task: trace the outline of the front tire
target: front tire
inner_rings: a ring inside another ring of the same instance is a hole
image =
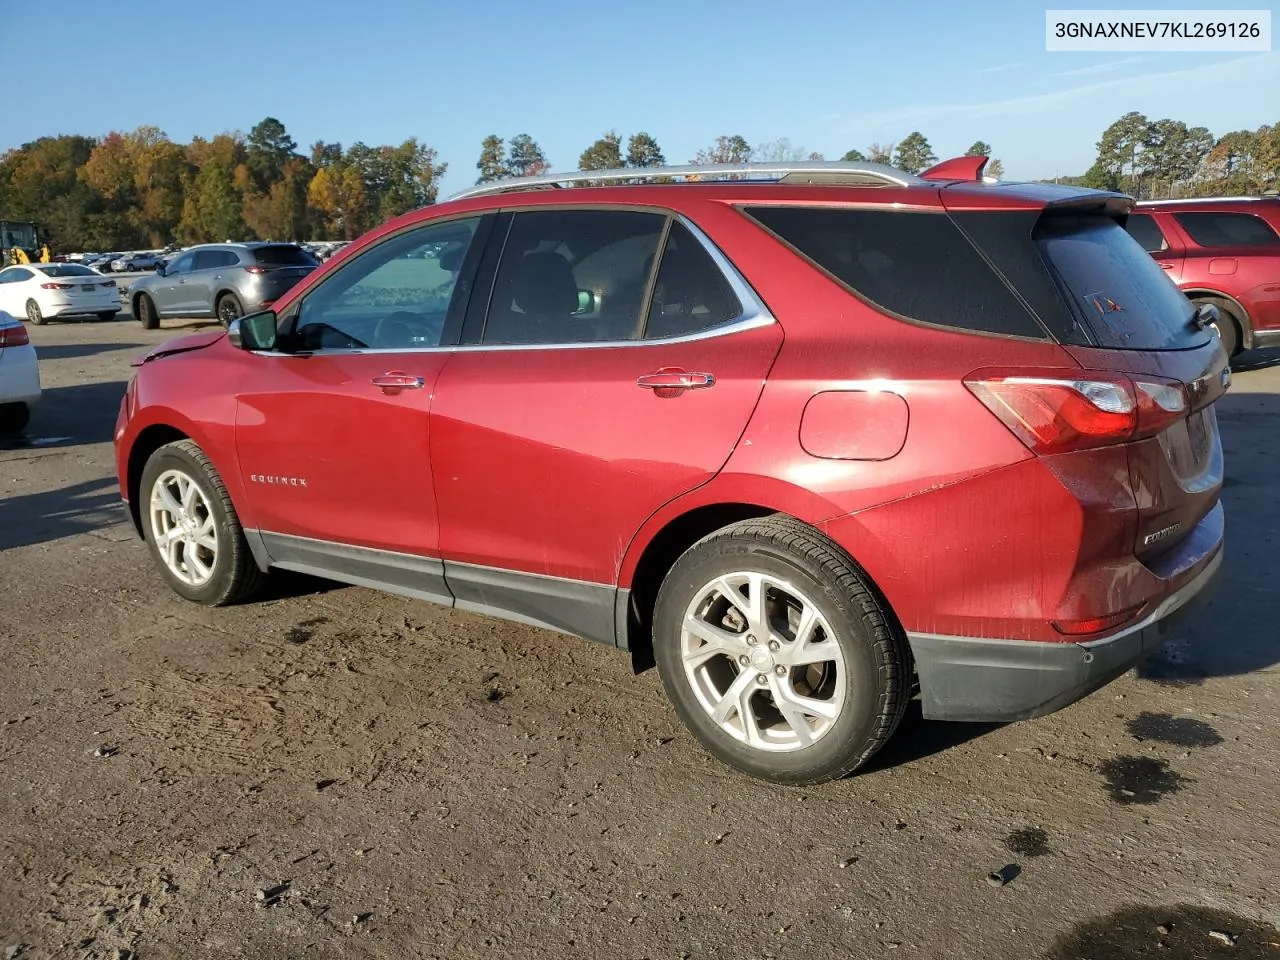
[[[172,589],[187,600],[210,606],[228,605],[246,600],[259,590],[265,577],[254,561],[231,499],[216,469],[200,447],[189,439],[163,445],[150,456],[143,470],[138,496],[144,535],[154,559]]]
[[[21,433],[29,423],[30,417],[30,408],[24,403],[0,404],[0,436],[12,436]]]
[[[864,574],[832,543],[812,529],[783,516],[736,523],[699,541],[676,562],[661,586],[653,620],[654,654],[664,686],[678,715],[714,756],[731,766],[762,779],[785,784],[812,784],[841,777],[860,767],[886,743],[902,719],[910,694],[910,657],[906,641]]]
[[[26,304],[25,309],[26,315],[29,322],[34,325],[41,325],[45,323],[45,319],[37,302],[33,299],[29,299]]]
[[[153,301],[145,292],[136,299],[136,312],[137,318],[143,328],[151,330],[159,328],[159,316]]]

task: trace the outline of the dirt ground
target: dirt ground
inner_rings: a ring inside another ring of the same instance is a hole
[[[213,611],[183,602],[164,586],[118,504],[109,438],[131,359],[146,346],[195,326],[170,322],[154,333],[126,320],[33,328],[47,390],[25,441],[0,448],[0,948],[9,958],[720,958],[1280,958],[1280,743],[1280,592],[1275,591],[1280,357],[1251,356],[1219,409],[1229,464],[1227,578],[1215,602],[1155,659],[1079,704],[1041,720],[1001,727],[923,723],[916,708],[871,770],[819,789],[788,789],[756,783],[713,762],[678,725],[653,671],[634,677],[623,654],[584,641],[304,577],[279,577],[265,602]]]

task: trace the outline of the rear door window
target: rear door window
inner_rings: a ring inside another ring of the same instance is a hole
[[[1126,224],[1126,231],[1150,253],[1157,253],[1168,249],[1167,240],[1152,215],[1135,213],[1130,215]]]
[[[663,250],[645,326],[644,339],[661,339],[693,335],[729,322],[740,316],[744,308],[729,282],[705,247],[683,223],[673,221]]]
[[[901,318],[972,332],[1047,339],[1046,331],[988,264],[945,212],[912,212],[866,209],[773,206],[747,208],[745,212],[861,298]]]
[[[1114,219],[1101,215],[1052,214],[1041,218],[1033,233],[1036,245],[1058,276],[1073,307],[1084,322],[1093,342],[1075,345],[1122,349],[1155,350],[1194,347],[1206,342],[1211,333],[1193,327],[1194,306],[1144,250]]]
[[[1280,244],[1280,238],[1269,224],[1260,217],[1245,213],[1188,211],[1174,214],[1178,223],[1198,245],[1205,247],[1249,246]]]
[[[645,294],[667,217],[654,213],[618,210],[550,210],[516,212],[503,246],[481,342],[487,344],[561,344],[636,340],[641,334]]]

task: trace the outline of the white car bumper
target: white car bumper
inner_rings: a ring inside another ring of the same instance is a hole
[[[38,401],[42,393],[37,355],[34,348],[30,344],[19,346],[10,346],[0,349],[0,404],[20,402],[30,406]]]
[[[38,300],[43,314],[47,318],[97,314],[110,311],[119,312],[122,307],[119,290],[116,286],[105,287],[100,279],[89,285],[94,288],[88,291],[81,289],[82,284],[71,290],[41,291],[46,294]]]

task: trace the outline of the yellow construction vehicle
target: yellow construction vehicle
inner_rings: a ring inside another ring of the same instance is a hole
[[[48,245],[42,242],[37,223],[30,221],[13,221],[0,219],[0,266],[7,266],[17,263],[50,262],[52,258]]]

